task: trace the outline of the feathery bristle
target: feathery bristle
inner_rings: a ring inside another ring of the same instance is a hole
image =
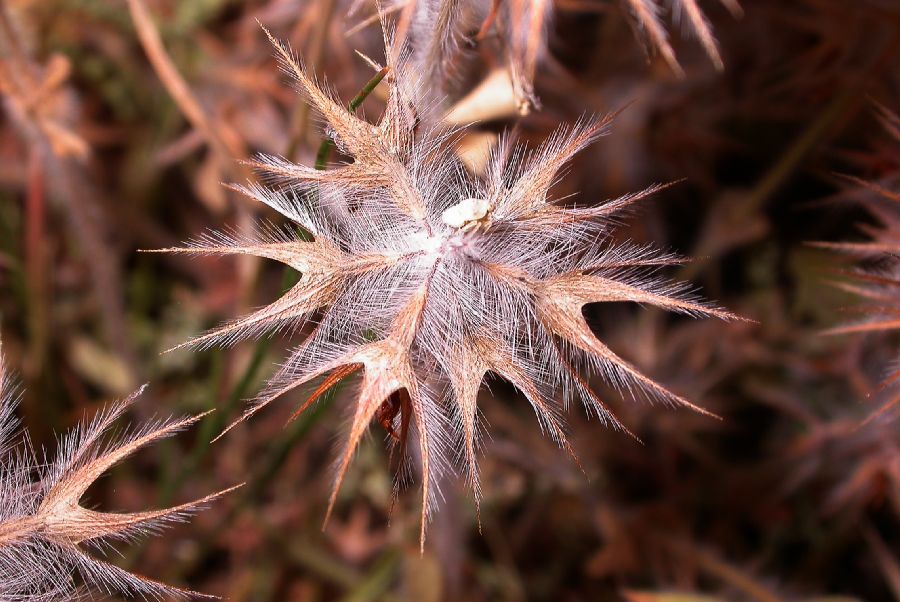
[[[135,430],[115,435],[109,434],[113,423],[122,416],[143,390],[97,414],[91,421],[78,426],[60,439],[55,457],[47,461],[40,460],[25,437],[17,443],[10,442],[13,407],[2,360],[0,356],[0,528],[0,599],[22,602],[53,602],[61,600],[91,599],[92,592],[156,599],[210,597],[200,593],[171,586],[134,574],[90,554],[84,548],[107,549],[117,541],[127,542],[157,533],[169,524],[181,522],[230,489],[178,506],[151,511],[128,513],[113,513],[91,510],[80,505],[80,500],[89,487],[110,468],[144,446],[174,434],[199,420],[203,415],[185,419],[160,420]]]
[[[864,230],[872,236],[872,240],[861,242],[817,242],[814,246],[852,254],[866,258],[882,258],[886,260],[877,271],[858,269],[854,271],[841,273],[845,280],[832,283],[837,287],[861,298],[863,304],[860,311],[864,316],[861,320],[827,329],[823,334],[838,335],[883,333],[900,330],[900,264],[897,260],[897,255],[900,251],[900,204],[900,192],[895,168],[893,177],[888,177],[882,182],[874,182],[848,175],[840,176],[855,186],[863,206],[881,223],[877,226],[868,227]],[[893,396],[866,420],[871,421],[886,414],[894,412],[900,403],[900,399],[895,389],[898,372],[894,369],[882,383],[882,389],[891,389]],[[876,115],[893,143],[900,143],[900,136],[896,127],[900,120],[897,114],[876,103]]]

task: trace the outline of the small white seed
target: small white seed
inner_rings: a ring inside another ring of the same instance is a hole
[[[488,201],[484,199],[471,198],[467,198],[452,206],[443,211],[441,218],[446,225],[456,228],[461,228],[471,222],[478,221],[484,218],[488,213],[490,207]]]

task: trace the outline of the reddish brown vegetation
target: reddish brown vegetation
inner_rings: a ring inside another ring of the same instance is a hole
[[[157,414],[214,412],[181,436],[137,452],[102,479],[80,479],[65,508],[113,531],[133,525],[114,509],[162,508],[247,480],[249,484],[166,536],[124,546],[109,568],[236,600],[411,599],[671,600],[674,594],[725,600],[798,600],[831,594],[871,600],[900,596],[898,429],[895,412],[897,202],[900,15],[894,1],[817,0],[736,2],[715,0],[385,1],[381,20],[372,1],[9,0],[0,5],[0,315],[7,360],[24,385],[17,415],[38,449],[54,447],[54,437],[148,380],[154,385],[128,410],[140,424]],[[658,309],[729,316],[671,287],[685,282],[751,322],[685,319]],[[443,493],[423,554],[419,552],[422,494],[404,484],[427,481],[425,500]],[[286,398],[209,445],[239,414],[243,398],[266,402],[278,391]],[[211,231],[197,242],[217,255],[241,250],[240,258],[135,253],[137,249],[168,249]],[[290,89],[260,23],[296,51],[281,54],[307,103]],[[720,417],[663,408],[620,394],[630,386],[675,405],[695,404]],[[85,554],[84,533],[63,525],[69,554]],[[606,136],[585,117],[622,109]],[[348,212],[336,217],[301,211],[312,198]],[[607,430],[564,399],[579,399],[596,415],[629,431]],[[194,350],[164,351],[224,322]],[[430,272],[426,259],[434,246],[455,269]],[[342,491],[333,490],[336,439]],[[349,324],[353,340],[330,341]],[[431,244],[451,231],[451,247]],[[527,160],[508,139],[533,150]],[[298,369],[297,353],[315,364]]]

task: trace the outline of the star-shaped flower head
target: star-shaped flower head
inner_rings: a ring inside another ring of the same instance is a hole
[[[736,316],[696,299],[683,285],[670,283],[653,273],[660,267],[681,262],[680,258],[639,245],[612,243],[610,217],[661,186],[589,207],[566,206],[553,201],[549,193],[572,156],[605,133],[612,117],[588,120],[558,131],[531,154],[507,141],[500,144],[483,179],[471,176],[454,155],[450,135],[418,121],[417,92],[422,85],[406,67],[404,56],[387,41],[389,95],[386,110],[376,126],[349,111],[314,81],[286,47],[275,43],[283,68],[293,76],[301,93],[327,122],[327,132],[350,161],[322,172],[270,156],[257,161],[269,183],[240,188],[294,222],[287,231],[268,227],[256,240],[223,233],[208,234],[175,251],[202,254],[247,254],[279,261],[303,274],[298,284],[272,304],[188,342],[198,347],[230,343],[279,329],[298,330],[309,322],[315,326],[237,422],[241,422],[292,388],[323,379],[301,411],[336,382],[359,370],[362,382],[352,412],[350,431],[339,465],[329,513],[358,442],[374,419],[403,443],[409,433],[417,443],[423,490],[422,536],[437,494],[436,479],[457,455],[463,462],[477,500],[478,393],[486,373],[496,373],[520,390],[534,410],[541,425],[560,446],[572,453],[560,414],[568,399],[578,397],[604,422],[623,428],[586,382],[593,373],[626,392],[704,411],[648,378],[595,337],[581,310],[590,303],[631,301],[698,316],[710,315],[729,320]],[[311,240],[296,235],[297,225],[308,233]]]
[[[115,542],[127,542],[156,533],[169,524],[181,522],[225,491],[179,506],[152,511],[129,513],[114,513],[91,510],[80,505],[80,501],[89,487],[111,467],[151,442],[170,436],[200,419],[161,420],[114,436],[109,434],[114,422],[124,413],[140,392],[98,414],[93,420],[71,431],[60,440],[55,458],[39,460],[26,437],[15,443],[13,434],[16,424],[13,418],[14,401],[0,357],[0,599],[19,602],[55,602],[61,600],[93,600],[97,594],[113,594],[154,599],[212,597],[162,584],[128,571],[88,553],[89,548],[98,551],[110,550]]]
[[[504,60],[518,111],[522,116],[541,106],[535,91],[535,80],[539,64],[545,63],[549,57],[548,40],[557,11],[565,12],[566,6],[547,0],[382,0],[374,4],[381,12],[398,12],[396,29],[398,37],[410,40],[413,50],[411,59],[419,73],[428,78],[434,99],[441,97],[458,77],[460,63],[465,63],[473,45],[489,44],[487,52]],[[644,44],[647,55],[658,54],[674,74],[684,77],[684,71],[676,56],[666,24],[666,15],[686,35],[695,37],[716,69],[722,72],[724,64],[711,22],[704,11],[700,0],[620,0],[619,4],[637,36]],[[718,0],[733,17],[741,18],[743,11],[738,0]],[[376,18],[367,18],[350,29],[349,34],[375,22]],[[354,15],[363,3],[356,0],[347,15]],[[581,8],[572,4],[569,9],[578,12]],[[478,33],[467,35],[476,28]]]
[[[859,321],[829,329],[825,334],[838,335],[868,333],[884,333],[900,330],[900,263],[897,258],[900,252],[900,163],[896,160],[900,149],[900,116],[885,107],[876,104],[877,116],[888,135],[887,156],[878,156],[878,163],[885,172],[878,181],[871,181],[852,176],[844,177],[857,187],[863,205],[877,221],[879,225],[864,225],[861,230],[872,239],[863,242],[817,243],[821,247],[851,253],[870,260],[879,260],[880,264],[875,268],[861,268],[843,274],[848,280],[835,283],[840,288],[858,296],[865,302],[861,307],[863,317]],[[879,410],[869,416],[870,420],[895,411],[900,403],[900,395],[895,387],[900,380],[900,365],[894,365],[883,381],[882,388],[888,397]]]

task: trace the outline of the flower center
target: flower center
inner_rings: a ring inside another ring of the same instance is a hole
[[[483,223],[489,215],[490,211],[490,204],[486,199],[467,198],[443,211],[441,218],[445,225],[459,229],[468,229],[480,223]]]

